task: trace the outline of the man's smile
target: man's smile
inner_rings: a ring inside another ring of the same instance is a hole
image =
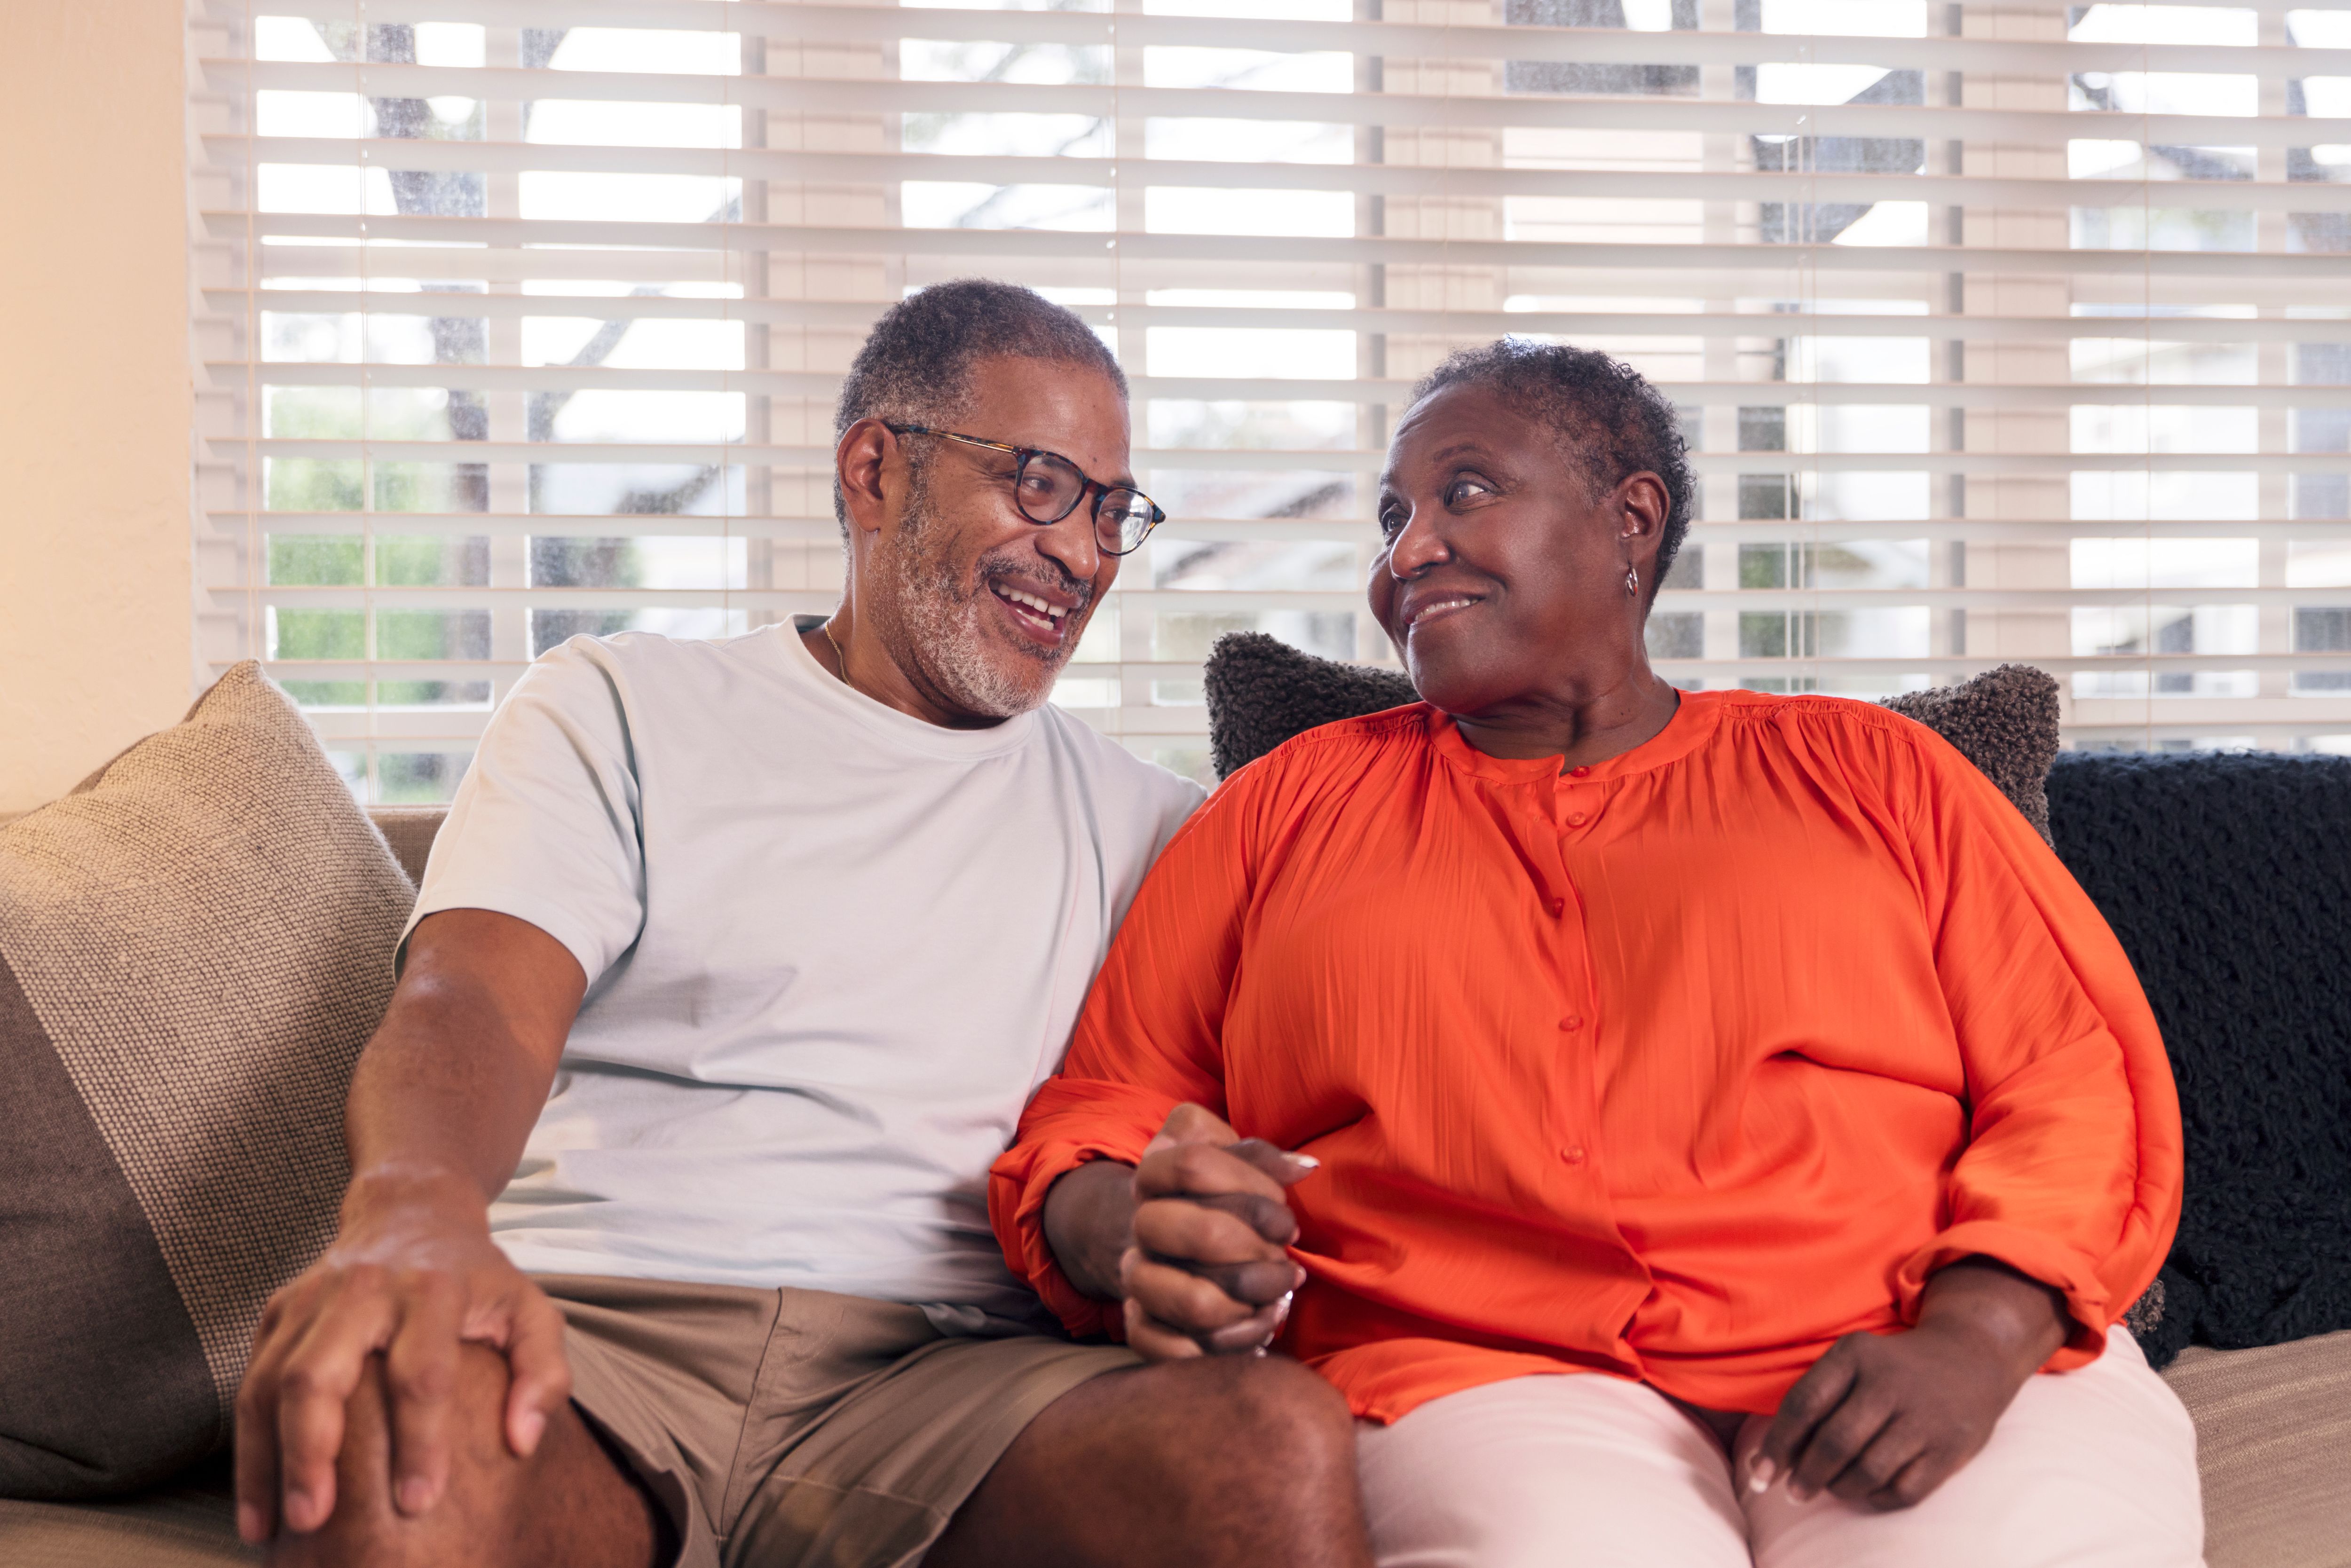
[[[1053,594],[1001,581],[988,584],[991,594],[1003,608],[1008,620],[1025,635],[1049,647],[1059,647],[1066,637],[1067,618],[1085,601],[1062,594]]]

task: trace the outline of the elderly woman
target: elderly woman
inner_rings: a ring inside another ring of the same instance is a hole
[[[1164,852],[1118,935],[1059,1075],[1043,1087],[995,1175],[991,1207],[1008,1256],[1076,1333],[1119,1330],[1146,1356],[1278,1346],[1322,1372],[1360,1416],[1360,1469],[1378,1560],[1420,1567],[2197,1564],[2202,1546],[2192,1427],[2116,1320],[2153,1278],[2176,1225],[2181,1166],[2178,1107],[2155,1023],[2118,944],[2060,862],[1981,775],[1930,731],[1875,706],[1823,697],[1674,690],[1646,662],[1643,621],[1687,528],[1691,482],[1671,408],[1633,371],[1596,353],[1507,341],[1453,358],[1417,389],[1383,474],[1370,600],[1425,701],[1306,733],[1230,779]]]

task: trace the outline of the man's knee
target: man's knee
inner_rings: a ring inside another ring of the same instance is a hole
[[[280,1531],[271,1544],[269,1562],[288,1568],[367,1568],[496,1562],[521,1490],[525,1464],[513,1456],[503,1439],[503,1411],[510,1374],[503,1354],[484,1345],[463,1345],[441,1430],[449,1454],[449,1478],[434,1505],[416,1516],[401,1513],[392,1497],[393,1443],[389,1382],[382,1356],[371,1357],[346,1405],[343,1441],[337,1463],[335,1506],[326,1524],[308,1533]]]
[[[1160,1364],[1099,1376],[1063,1396],[1023,1432],[925,1559],[927,1568],[1072,1565],[1097,1568],[1254,1568],[1275,1562],[1294,1568],[1362,1568],[1370,1562],[1355,1477],[1353,1424],[1343,1401],[1318,1376],[1286,1359],[1215,1358]]]
[[[1228,1499],[1255,1498],[1258,1506],[1279,1511],[1295,1508],[1321,1514],[1337,1503],[1352,1509],[1356,1490],[1353,1420],[1343,1398],[1322,1378],[1294,1362],[1280,1358],[1221,1357],[1155,1365],[1134,1375],[1153,1383],[1148,1404],[1154,1417],[1139,1428],[1156,1450],[1155,1468],[1176,1489]]]
[[[1233,1435],[1239,1460],[1275,1453],[1292,1468],[1354,1469],[1353,1419],[1343,1397],[1320,1375],[1287,1358],[1221,1357],[1197,1364],[1217,1425]]]

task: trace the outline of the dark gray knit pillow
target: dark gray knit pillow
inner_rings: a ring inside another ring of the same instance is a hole
[[[68,796],[0,829],[0,1497],[84,1498],[132,1490],[174,1473],[221,1446],[265,1298],[324,1248],[346,1176],[340,1116],[351,1065],[390,996],[392,951],[413,889],[289,701],[248,662],[225,674],[179,725],[138,743]]]
[[[1328,660],[1308,654],[1261,632],[1235,632],[1218,639],[1205,666],[1213,762],[1225,778],[1306,729],[1418,701],[1415,687],[1403,673]],[[2049,834],[2045,781],[2059,744],[2058,688],[2051,675],[2027,665],[2003,665],[1955,686],[1908,694],[1883,705],[1938,732],[1991,779],[2044,838]]]
[[[2053,676],[2032,666],[2006,664],[1954,686],[1914,692],[1886,700],[1881,705],[1932,728],[1981,770],[2018,809],[2045,841],[2052,840],[2046,784],[2060,747],[2059,686]]]
[[[1418,701],[1411,680],[1401,673],[1325,659],[1310,654],[1261,632],[1231,632],[1217,639],[1203,671],[1211,727],[1212,759],[1219,777],[1227,777],[1304,730]]]
[[[2182,1111],[2186,1192],[2177,1239],[2157,1286],[2156,1335],[2143,1332],[2148,1302],[2134,1310],[2132,1326],[2158,1366],[2192,1339],[2232,1351],[2351,1328],[2351,984],[2341,957],[2351,938],[2351,758],[2262,754],[2111,755],[2067,753],[2052,770],[2048,785],[2060,855],[2105,917],[2141,978],[2171,1061]]]

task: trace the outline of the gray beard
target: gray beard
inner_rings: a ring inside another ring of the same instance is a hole
[[[1004,580],[1034,581],[1035,571],[1016,569],[1009,546],[978,560],[974,589],[963,591],[953,565],[942,557],[945,540],[918,479],[894,540],[889,578],[895,602],[876,626],[893,658],[905,670],[966,713],[1007,718],[1043,705],[1075,646],[1070,641],[1054,650],[1019,646],[1029,669],[1010,673],[987,655],[981,622],[992,582]],[[1086,599],[1091,586],[1067,578],[1058,585]]]

